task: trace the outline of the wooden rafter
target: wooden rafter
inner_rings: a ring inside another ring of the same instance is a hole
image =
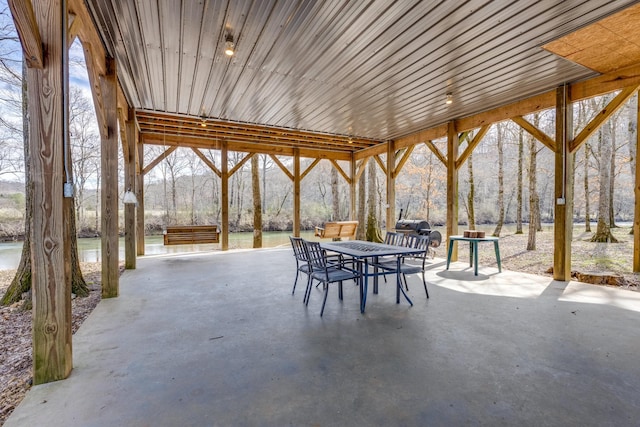
[[[392,178],[396,178],[399,174],[406,163],[410,157],[415,147],[415,145],[411,145],[413,146],[409,146],[405,149],[403,154],[400,160],[392,172]]]
[[[376,155],[373,156],[377,164],[378,164],[385,175],[387,174],[387,169],[384,163],[380,157],[380,156],[376,154]]]
[[[254,153],[248,153],[243,159],[239,162],[229,171],[229,175],[230,177],[236,172],[249,160],[256,154]]]
[[[270,157],[280,168],[291,181],[294,181],[294,176],[282,162],[274,155],[270,155]]]
[[[80,30],[81,25],[81,21],[79,17],[72,13],[68,13],[68,22],[69,28],[67,34],[67,46],[70,48],[77,37]]]
[[[171,146],[165,151],[161,154],[155,159],[146,166],[144,168],[142,171],[142,175],[145,175],[150,171],[158,164],[167,157],[174,151],[178,148],[175,146]]]
[[[469,157],[478,144],[479,144],[489,130],[490,125],[483,125],[473,138],[469,143],[466,148],[456,161],[455,164],[456,169],[459,169]],[[468,138],[469,134],[465,134],[464,139]]]
[[[359,180],[366,168],[366,164],[368,163],[368,158],[366,158],[358,161],[357,168],[354,179],[355,183]]]
[[[593,118],[571,142],[569,149],[572,154],[574,152],[594,133],[617,111],[623,106],[626,102],[637,90],[639,86],[631,86],[626,88],[625,88],[606,106]]]
[[[331,162],[333,166],[339,173],[344,179],[348,184],[351,184],[351,179],[344,171],[340,166],[335,160],[331,160]]]
[[[446,166],[447,164],[447,160],[445,156],[442,153],[435,145],[431,140],[426,140],[424,143],[442,163]]]
[[[319,163],[321,159],[317,158],[301,173],[300,179],[303,180],[310,171]]]
[[[516,116],[511,119],[514,123],[519,125],[522,129],[526,131],[548,148],[554,153],[556,149],[556,144],[555,140],[548,136],[548,135],[528,121],[521,116]]]
[[[21,43],[25,60],[29,68],[43,69],[43,50],[41,37],[34,12],[31,0],[7,0]]]
[[[221,177],[221,172],[210,159],[205,156],[198,148],[192,148],[193,152],[215,173],[218,177]]]

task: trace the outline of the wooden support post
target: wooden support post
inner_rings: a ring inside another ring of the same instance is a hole
[[[572,219],[573,213],[573,162],[575,155],[570,152],[573,125],[572,120],[573,113],[567,86],[556,89],[556,103],[555,180],[554,237],[554,257],[553,274],[554,280],[567,281],[571,280],[571,247],[573,223]]]
[[[145,255],[145,219],[144,196],[144,176],[142,172],[144,157],[144,146],[139,139],[139,134],[136,126],[135,139],[135,148],[137,152],[136,171],[136,188],[135,190],[137,202],[136,223],[136,251],[138,256],[141,256]]]
[[[125,167],[125,191],[132,191],[135,195],[136,185],[136,153],[137,155],[135,116],[133,108],[129,108],[127,121],[125,123],[126,142],[129,148],[126,152],[127,158],[124,159]],[[125,254],[125,269],[136,269],[136,223],[135,212],[136,208],[135,204],[124,204],[124,220]]]
[[[225,139],[221,144],[221,211],[222,219],[221,249],[224,251],[228,250],[229,244],[229,180],[228,157],[228,143]]]
[[[107,71],[105,75],[100,77],[106,132],[101,138],[101,222],[102,294],[103,298],[117,297],[119,293],[119,280],[118,191],[118,145],[117,100],[117,83],[116,66],[114,58],[107,58]]]
[[[458,235],[458,170],[456,167],[456,162],[458,155],[459,141],[459,137],[453,121],[448,123],[447,140],[448,153],[446,167],[447,165],[447,217],[446,226],[447,236]],[[457,261],[458,257],[457,241],[454,245],[450,261]]]
[[[293,179],[294,186],[294,206],[293,219],[294,217],[293,226],[293,233],[295,237],[300,237],[301,209],[301,173],[300,156],[300,152],[299,148],[294,148],[294,181]]]
[[[43,69],[28,68],[27,73],[29,92],[28,103],[30,136],[29,140],[33,198],[33,215],[31,219],[31,241],[33,312],[33,382],[39,384],[64,379],[70,374],[72,366],[71,311],[71,283],[65,272],[70,261],[64,258],[63,168],[64,114],[64,92],[63,71],[66,64],[67,49],[62,32],[66,25],[66,5],[64,1],[49,1],[35,3],[34,14],[45,49]]]
[[[350,162],[350,181],[349,185],[350,193],[350,213],[349,220],[356,220],[357,218],[356,208],[357,204],[357,166],[355,156],[352,154]]]
[[[636,131],[636,142],[635,177],[635,186],[634,212],[633,235],[634,246],[633,247],[633,272],[640,272],[640,162],[637,157],[640,153],[640,130],[637,126]],[[640,91],[637,96],[639,97],[638,105],[636,113],[637,115],[637,124],[640,117]]]
[[[387,141],[387,156],[386,179],[386,197],[387,201],[386,214],[386,230],[389,230],[395,226],[395,205],[396,201],[395,182],[395,175],[394,175],[396,164],[394,141]]]

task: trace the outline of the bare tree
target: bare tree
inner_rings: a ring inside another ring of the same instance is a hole
[[[535,138],[529,136],[529,165],[528,169],[529,187],[529,220],[527,250],[529,251],[536,250],[536,236],[538,225],[540,221],[539,196],[537,190],[537,179],[536,175],[537,167],[537,155],[538,153]],[[534,119],[533,123],[536,127],[539,126],[539,115],[534,113]]]
[[[497,200],[498,214],[497,223],[492,236],[499,237],[501,232],[504,221],[505,210],[504,203],[504,156],[503,133],[504,133],[503,124],[496,124],[498,160],[498,202]]]
[[[376,212],[377,205],[376,164],[372,157],[369,159],[368,170],[368,191],[367,208],[368,212],[367,216],[366,237],[367,241],[382,242],[381,232],[378,223]]]
[[[516,223],[516,229],[515,234],[523,234],[523,175],[524,153],[524,131],[522,127],[519,127],[518,136],[518,156],[517,179],[517,184],[516,192],[517,190]]]
[[[609,209],[611,201],[610,197],[611,163],[610,159],[612,155],[611,134],[611,127],[610,123],[605,123],[600,129],[598,135],[598,149],[600,161],[599,188],[598,216],[596,233],[591,238],[591,242],[617,242],[610,229],[609,218],[610,213]]]
[[[251,172],[252,182],[253,204],[253,248],[262,248],[262,212],[260,188],[259,156],[255,155],[251,159]]]

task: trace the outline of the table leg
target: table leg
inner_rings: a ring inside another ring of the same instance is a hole
[[[474,246],[473,241],[470,241],[469,244],[469,266],[472,267],[473,265]]]
[[[448,270],[450,265],[451,255],[452,257],[453,245],[454,241],[451,239],[449,239],[448,253],[447,257],[446,270]]]
[[[494,246],[496,257],[499,272],[501,272],[501,261],[499,249],[498,240],[494,241]]]
[[[366,301],[368,290],[368,263],[367,258],[364,258],[364,270],[363,274],[364,280],[364,286],[362,290],[361,309],[361,313],[365,312],[366,305]]]
[[[373,292],[374,294],[378,294],[379,289],[378,286],[378,268],[376,267],[374,267],[374,271],[373,280],[374,281]],[[374,265],[378,263],[378,257],[374,257],[373,259]]]
[[[477,246],[478,242],[477,241],[473,241],[475,242],[472,242],[473,248],[474,258],[473,256],[474,274],[476,277],[478,274],[478,250]]]

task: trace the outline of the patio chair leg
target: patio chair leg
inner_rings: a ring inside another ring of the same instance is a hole
[[[296,287],[299,274],[299,270],[296,270],[296,275],[293,288],[292,293],[292,295],[294,295]]]
[[[402,276],[404,281],[405,287],[405,288],[408,292],[409,288],[408,290],[408,285],[407,281],[406,276],[404,273]]]
[[[328,288],[329,288],[328,284],[323,284],[325,285],[324,287],[325,289],[323,302],[320,315],[322,318],[324,310],[327,298],[328,292]]]
[[[306,304],[304,305],[308,305],[313,280],[310,275],[307,282],[307,284],[303,301]]]
[[[429,298],[429,294],[427,289],[427,285],[425,277],[425,273],[424,272],[422,273],[423,283],[427,299]]]
[[[341,280],[339,283],[339,299],[342,300],[343,300],[343,284]]]

